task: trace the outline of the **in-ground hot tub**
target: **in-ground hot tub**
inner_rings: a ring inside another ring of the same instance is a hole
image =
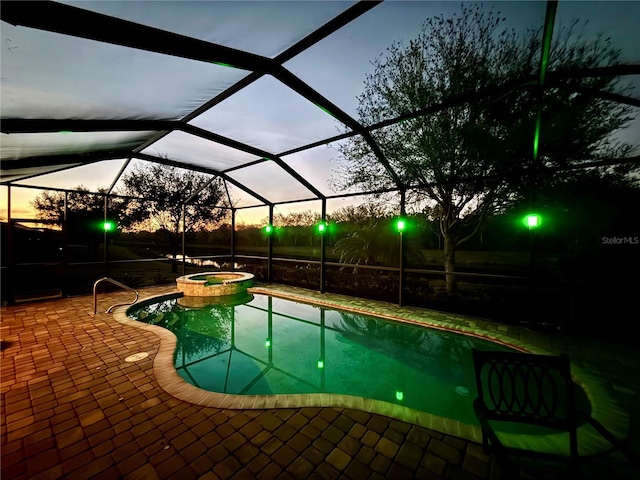
[[[185,297],[213,297],[234,295],[246,292],[247,288],[253,286],[254,279],[254,275],[246,272],[208,272],[182,276],[176,279],[177,289],[182,292]]]

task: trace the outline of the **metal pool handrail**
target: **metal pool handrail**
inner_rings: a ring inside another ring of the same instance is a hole
[[[118,306],[127,305],[131,305],[135,304],[138,300],[139,296],[138,291],[124,284],[112,279],[107,277],[104,277],[99,279],[94,283],[93,290],[94,315],[97,314],[97,287],[101,282],[107,281],[120,287],[130,291],[134,292],[136,296],[133,302],[127,303],[121,303],[115,304],[111,306],[107,309],[105,313],[110,313],[112,309]]]

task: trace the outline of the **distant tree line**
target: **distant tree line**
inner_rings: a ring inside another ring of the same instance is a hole
[[[601,249],[603,236],[636,236],[640,235],[635,208],[640,202],[640,190],[630,182],[613,184],[596,174],[577,181],[540,189],[537,213],[542,216],[542,224],[537,233],[537,250],[587,254]],[[327,215],[326,248],[344,263],[378,265],[397,265],[399,260],[398,234],[394,226],[399,214],[397,206],[368,202],[359,205],[347,205]],[[109,238],[119,235],[122,243],[142,245],[136,252],[151,248],[151,254],[178,254],[181,250],[181,220],[178,214],[182,209],[174,209],[175,221],[164,226],[150,223],[150,217],[141,214],[137,222],[126,214],[131,200],[109,196],[108,218],[119,226],[119,231],[109,234]],[[523,216],[531,210],[528,201],[520,201],[501,212],[488,216],[479,230],[466,244],[466,250],[525,250],[530,248],[530,233],[522,223]],[[67,195],[67,214],[68,242],[88,245],[95,249],[103,240],[104,192],[90,193],[82,186]],[[222,252],[231,245],[231,226],[227,216],[211,214],[212,208],[207,206],[200,210],[200,217],[194,209],[186,224],[186,242],[188,255],[205,255],[215,248]],[[320,247],[320,234],[317,229],[321,214],[310,210],[274,216],[274,246]],[[422,250],[440,250],[444,247],[438,219],[427,208],[423,208],[404,217],[407,223],[405,254],[412,264],[420,264]],[[64,193],[44,191],[34,200],[33,205],[39,213],[39,218],[64,221]],[[264,227],[268,222],[266,218],[260,225],[236,225],[236,243],[238,247],[266,247],[268,240]],[[143,200],[132,200],[144,204]]]

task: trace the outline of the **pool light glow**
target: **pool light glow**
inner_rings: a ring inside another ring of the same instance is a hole
[[[525,225],[530,229],[538,228],[541,224],[541,219],[540,215],[534,213],[530,213],[525,216],[524,221]]]

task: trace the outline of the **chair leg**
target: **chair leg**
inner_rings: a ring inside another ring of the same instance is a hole
[[[491,468],[491,480],[516,480],[520,478],[520,470],[511,460],[508,455],[500,454],[495,454],[494,457]]]
[[[487,436],[485,435],[483,435],[482,448],[483,446],[483,453],[486,455],[491,455],[492,453]]]

